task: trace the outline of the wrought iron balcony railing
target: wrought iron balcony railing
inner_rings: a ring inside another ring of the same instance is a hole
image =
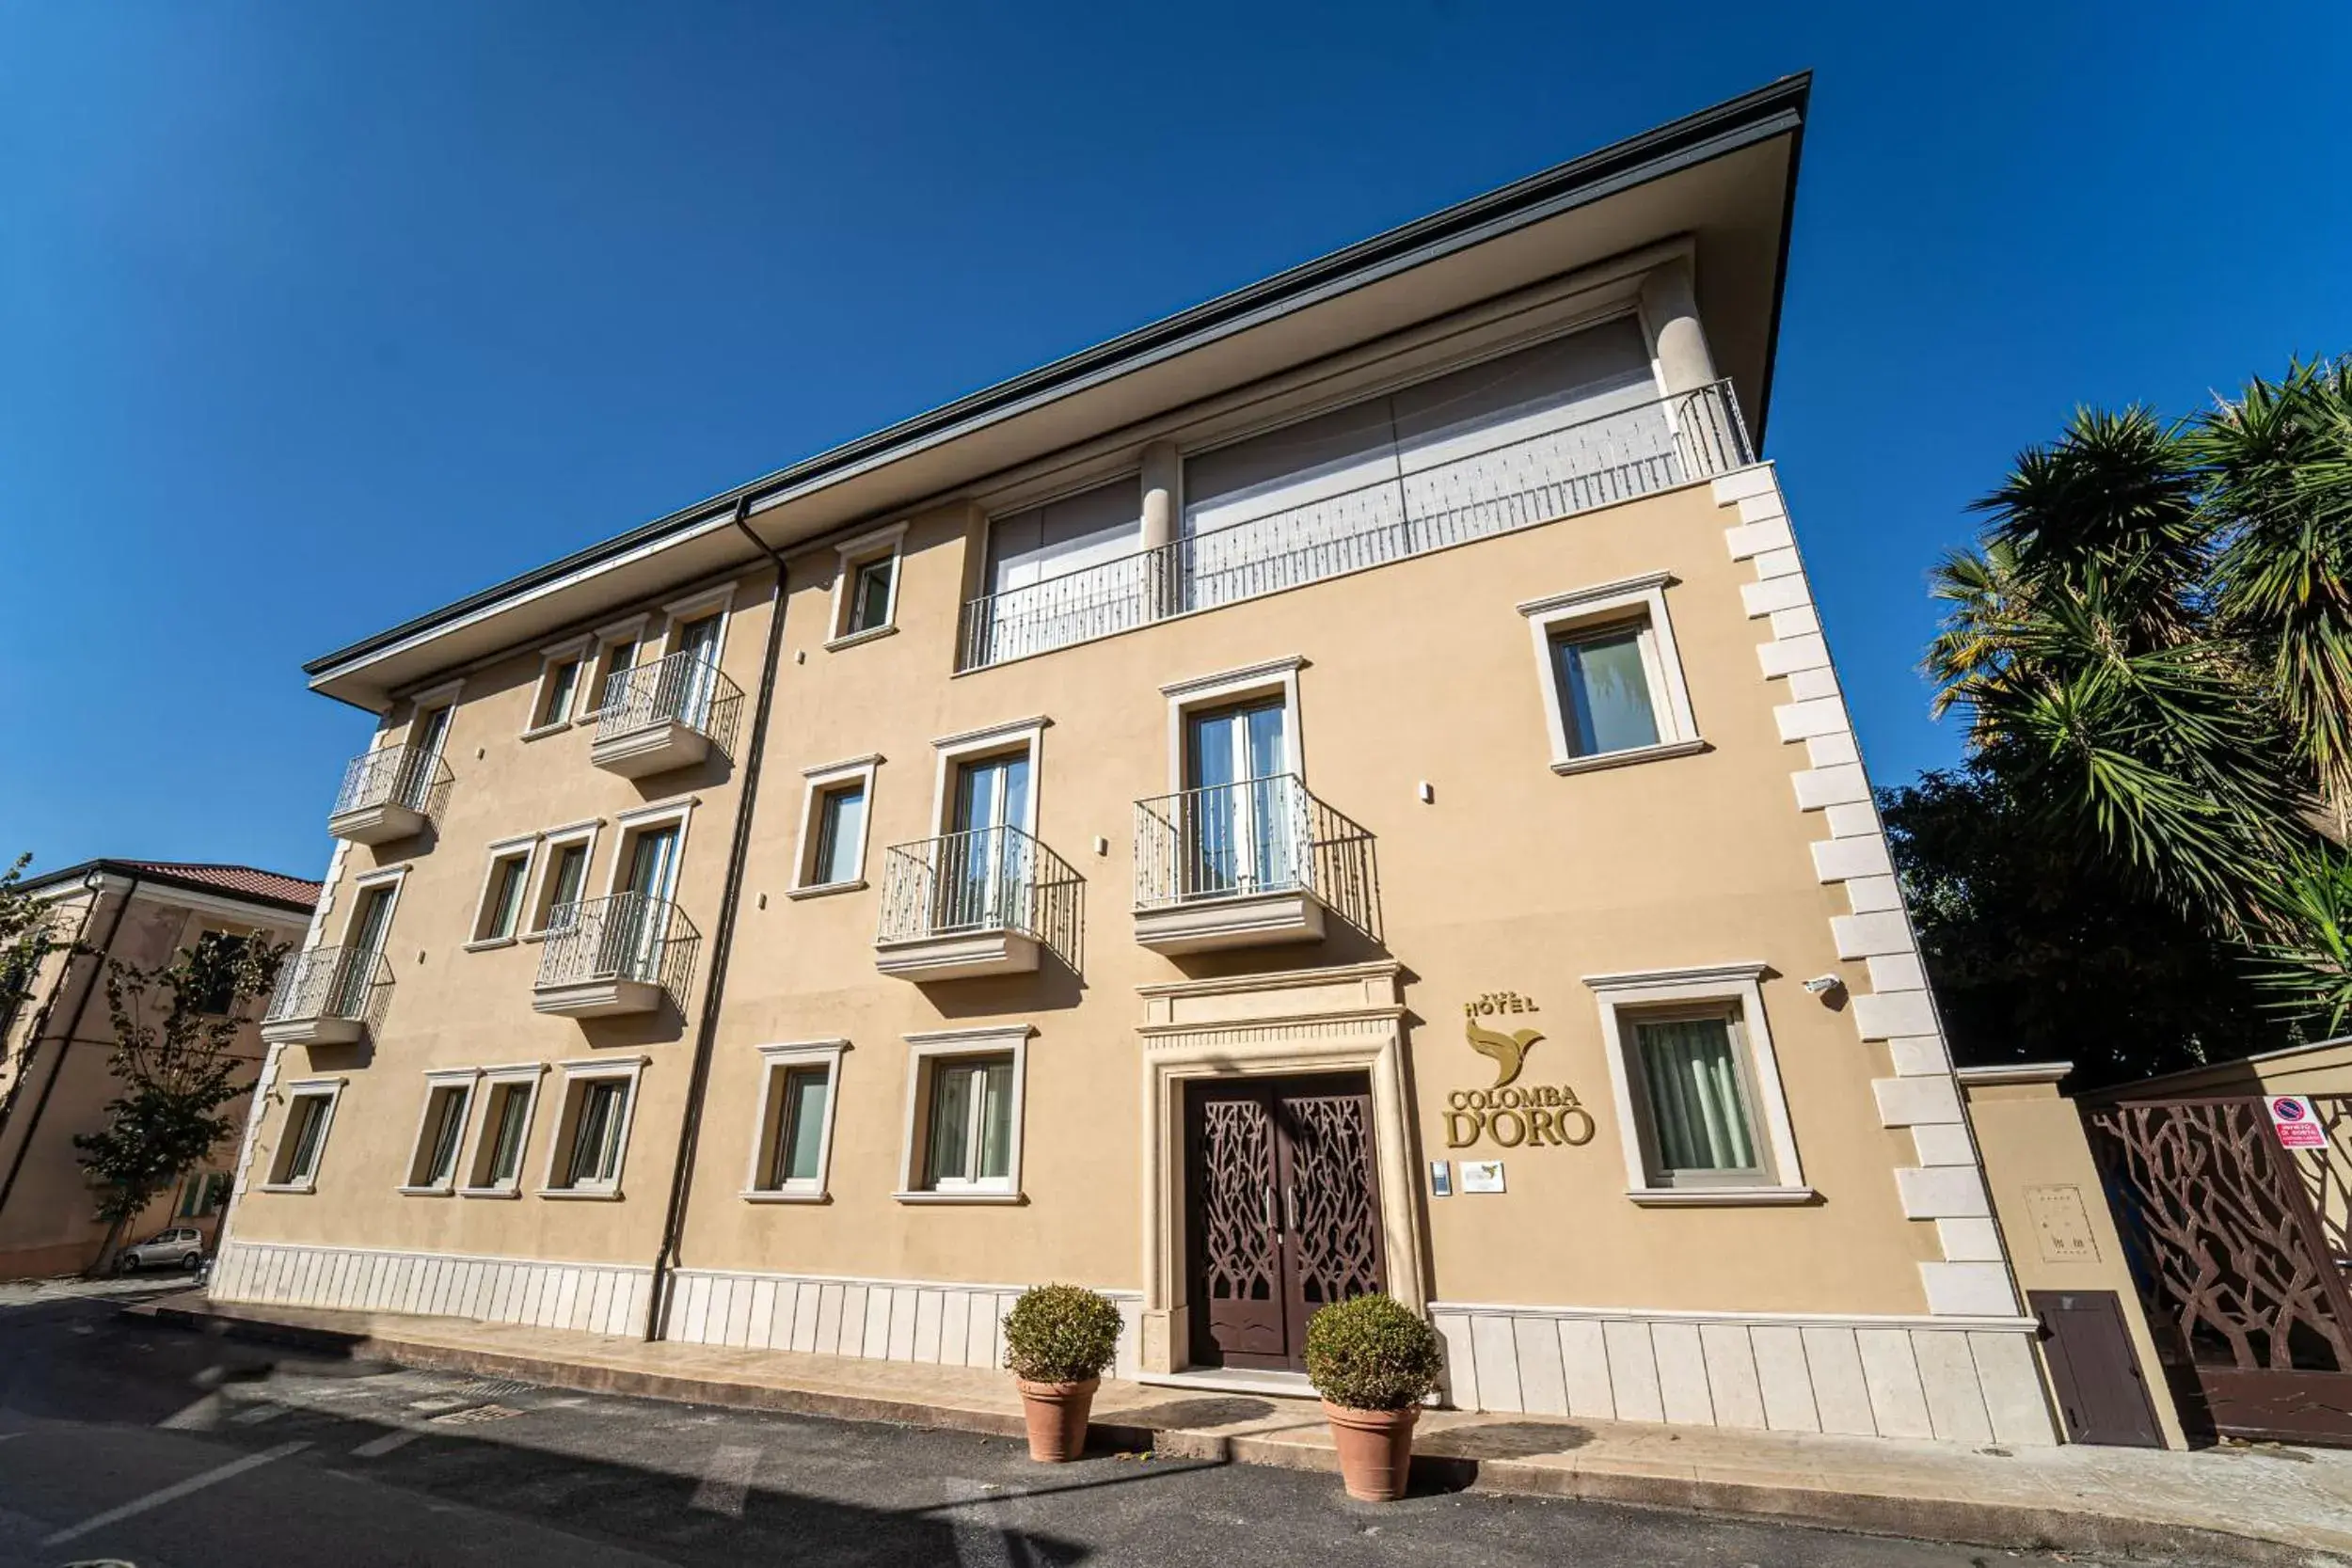
[[[1728,381],[1628,407],[1448,460],[1238,524],[1200,533],[1041,581],[967,601],[959,629],[959,668],[978,668],[1105,636],[1171,616],[1207,610],[1638,498],[1748,466],[1755,457]]]
[[[675,903],[635,893],[625,893],[596,899],[556,905],[550,911],[534,984],[536,990],[619,982],[651,985],[664,991],[682,1012],[700,939],[695,927]]]
[[[613,673],[607,678],[596,737],[598,743],[674,721],[707,737],[719,750],[731,755],[742,696],[740,689],[706,657],[690,649]]]
[[[323,1020],[345,1022],[373,1031],[380,1022],[393,985],[390,966],[379,950],[359,947],[319,946],[292,955],[282,963],[262,1021],[264,1024]]]
[[[352,759],[347,767],[330,817],[387,806],[402,807],[436,820],[453,777],[437,751],[403,744],[383,747]]]
[[[1147,911],[1229,898],[1293,892],[1310,893],[1337,916],[1375,940],[1381,936],[1375,835],[1308,791],[1297,775],[1286,773],[1185,791],[1137,802],[1136,824],[1136,909]]]
[[[1081,968],[1083,878],[1063,859],[1021,829],[1008,826],[964,832],[891,847],[886,853],[877,945],[987,931],[1009,931],[1029,938],[1056,953],[1073,971]]]

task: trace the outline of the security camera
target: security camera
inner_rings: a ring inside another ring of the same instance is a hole
[[[1804,981],[1804,988],[1808,993],[1818,996],[1827,995],[1844,988],[1845,982],[1841,976],[1832,974],[1820,975]]]

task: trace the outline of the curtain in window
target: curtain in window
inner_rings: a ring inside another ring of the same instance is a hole
[[[1636,1023],[1636,1039],[1649,1098],[1660,1161],[1665,1170],[1735,1171],[1759,1168],[1726,1020],[1714,1018]]]

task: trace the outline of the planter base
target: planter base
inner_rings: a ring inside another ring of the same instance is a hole
[[[1418,1407],[1396,1411],[1363,1411],[1321,1402],[1331,1430],[1340,1461],[1343,1483],[1350,1497],[1375,1502],[1394,1501],[1404,1497],[1407,1485],[1413,1428],[1418,1415]]]
[[[1099,1386],[1099,1377],[1075,1383],[1048,1384],[1016,1379],[1023,1401],[1031,1460],[1045,1463],[1063,1463],[1080,1458],[1085,1448],[1092,1398]]]

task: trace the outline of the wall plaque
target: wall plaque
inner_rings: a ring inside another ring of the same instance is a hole
[[[2100,1256],[2080,1187],[2070,1185],[2028,1186],[2025,1191],[2037,1239],[2039,1254],[2043,1261],[2056,1263],[2098,1262]]]

